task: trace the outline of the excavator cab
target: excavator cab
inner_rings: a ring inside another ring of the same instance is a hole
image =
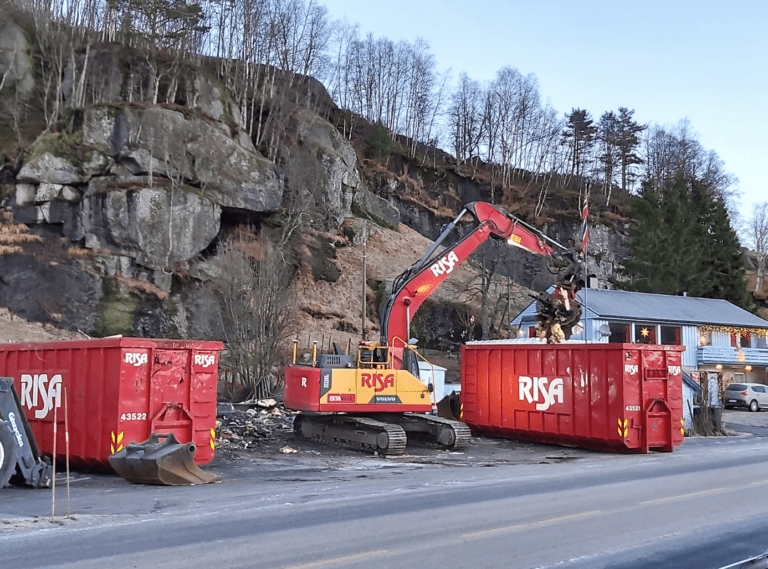
[[[382,369],[387,368],[389,361],[389,347],[373,343],[361,342],[358,351],[358,367],[364,369]]]

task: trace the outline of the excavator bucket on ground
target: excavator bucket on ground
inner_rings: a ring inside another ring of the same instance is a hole
[[[193,461],[196,446],[192,443],[179,443],[173,434],[162,434],[152,433],[149,439],[141,443],[132,442],[123,449],[109,456],[109,464],[120,476],[132,483],[162,485],[189,485],[219,482],[219,477],[213,474],[204,472]]]

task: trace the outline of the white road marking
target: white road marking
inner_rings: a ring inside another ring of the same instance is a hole
[[[286,567],[283,569],[310,569],[332,565],[336,565],[350,563],[383,555],[389,552],[386,550],[376,550],[368,552],[353,555],[334,558],[303,564]]]

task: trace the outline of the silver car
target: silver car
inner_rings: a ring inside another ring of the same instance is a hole
[[[768,389],[766,385],[753,383],[735,383],[728,386],[725,391],[723,398],[724,405],[726,409],[737,407],[747,407],[750,411],[755,412],[763,408],[768,408]]]

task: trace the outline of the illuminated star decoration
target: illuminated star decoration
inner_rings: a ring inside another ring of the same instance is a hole
[[[649,330],[646,328],[642,328],[641,333],[641,334],[643,337],[647,337],[649,334]]]

